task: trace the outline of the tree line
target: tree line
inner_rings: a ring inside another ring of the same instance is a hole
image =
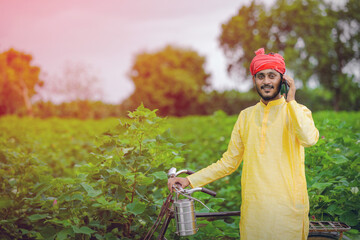
[[[342,5],[322,0],[277,0],[270,7],[254,0],[250,4],[242,6],[237,13],[221,25],[221,32],[217,40],[227,59],[227,68],[230,76],[240,84],[250,81],[249,66],[255,50],[264,46],[267,52],[278,52],[284,56],[288,71],[301,85],[297,92],[296,99],[314,111],[321,110],[347,110],[356,111],[360,109],[360,78],[359,73],[360,47],[359,49],[360,31],[360,2],[356,0],[349,0]],[[57,88],[68,92],[72,89],[78,89],[65,102],[57,104],[41,99],[35,102],[30,100],[40,94],[41,90],[52,84],[40,78],[40,68],[32,64],[32,55],[11,49],[0,54],[0,115],[13,114],[47,117],[55,116],[62,117],[97,118],[121,116],[134,109],[142,103],[150,109],[158,109],[160,115],[183,116],[193,114],[210,114],[220,109],[229,114],[237,114],[240,110],[257,102],[259,98],[253,89],[245,93],[241,93],[234,90],[219,92],[212,89],[209,81],[211,74],[204,69],[206,58],[192,49],[168,45],[156,51],[139,53],[136,57],[128,75],[135,85],[135,89],[131,96],[120,104],[107,104],[89,97],[94,95],[90,83],[96,80],[93,75],[86,74],[86,70],[70,69],[64,78],[71,76],[66,88],[60,84]],[[86,81],[85,88],[78,84]]]

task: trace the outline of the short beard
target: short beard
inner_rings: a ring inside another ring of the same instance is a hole
[[[257,85],[256,84],[256,89],[258,93],[261,97],[263,100],[268,101],[273,99],[277,97],[281,89],[281,82],[276,86],[274,87],[277,87],[276,92],[275,91],[274,95],[266,97],[262,95],[260,90],[259,90]]]

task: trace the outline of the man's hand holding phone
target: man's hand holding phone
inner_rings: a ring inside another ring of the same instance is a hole
[[[287,97],[286,98],[285,94],[282,94],[282,96],[284,96],[287,102],[289,102],[293,100],[295,100],[295,95],[296,89],[294,79],[287,75],[283,75],[283,81],[286,81],[289,87],[287,95]]]

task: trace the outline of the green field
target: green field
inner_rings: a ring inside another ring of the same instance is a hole
[[[126,119],[82,120],[72,119],[37,119],[8,116],[0,118],[0,239],[141,239],[151,225],[167,192],[165,171],[174,166],[179,169],[186,168],[196,171],[219,159],[227,147],[231,130],[238,116],[228,116],[222,112],[217,112],[211,116],[195,116],[161,119],[146,109],[141,109],[131,115],[132,120]],[[344,222],[353,227],[352,233],[357,235],[360,228],[359,216],[360,202],[360,112],[315,112],[313,117],[321,137],[316,145],[306,150],[306,171],[310,202],[310,217],[319,220],[331,220]],[[240,170],[238,172],[212,183],[206,187],[218,192],[217,198],[211,200],[199,193],[196,197],[202,199],[214,210],[230,211],[239,209],[241,201]],[[205,225],[193,239],[216,238],[238,238],[238,219],[230,219],[229,221],[201,222]]]

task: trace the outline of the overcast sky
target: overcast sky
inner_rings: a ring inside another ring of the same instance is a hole
[[[142,51],[154,52],[164,47],[169,43],[180,47],[191,48],[207,59],[206,70],[212,74],[211,83],[214,88],[219,90],[230,89],[246,89],[247,87],[228,78],[226,71],[226,61],[217,41],[221,31],[221,24],[227,22],[231,16],[235,15],[241,6],[249,2],[248,0],[237,1],[233,0],[183,0],[179,1],[163,0],[107,0],[103,1],[87,0],[50,0],[33,0],[29,1],[21,0],[0,0],[0,52],[5,51],[12,47],[17,50],[32,54],[34,58],[33,63],[41,68],[48,76],[61,75],[66,63],[79,63],[88,65],[101,81],[102,90],[104,94],[103,101],[113,103],[119,103],[130,95],[134,89],[131,81],[127,76],[136,54]]]

